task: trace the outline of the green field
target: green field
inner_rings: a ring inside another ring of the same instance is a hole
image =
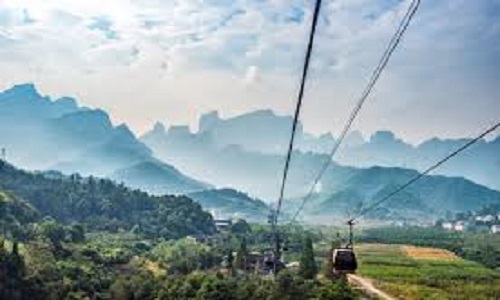
[[[479,264],[458,258],[449,260],[425,259],[416,259],[406,255],[401,245],[363,244],[356,248],[360,264],[359,275],[372,279],[375,285],[395,297],[405,299],[500,299],[500,272],[488,269]]]

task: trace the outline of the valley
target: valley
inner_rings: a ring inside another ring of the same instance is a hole
[[[268,221],[278,189],[279,174],[283,162],[282,149],[269,147],[289,125],[290,118],[276,116],[272,111],[258,111],[223,121],[215,112],[201,117],[199,132],[192,132],[186,127],[157,127],[138,139],[125,125],[113,126],[107,112],[80,107],[75,99],[66,98],[55,100],[40,95],[34,86],[27,83],[0,93],[1,140],[7,156],[0,163],[0,298],[17,299],[360,299],[380,296],[397,299],[471,299],[493,299],[500,293],[495,287],[499,281],[500,251],[497,235],[474,229],[463,233],[443,229],[444,221],[451,216],[473,218],[471,211],[493,214],[500,203],[500,191],[465,178],[430,175],[365,216],[368,224],[355,233],[359,269],[351,284],[332,273],[332,249],[347,243],[345,226],[334,227],[419,174],[417,170],[398,167],[398,163],[363,165],[333,162],[316,188],[298,223],[286,224],[299,206],[313,177],[328,158],[321,150],[335,143],[331,135],[316,137],[303,132],[293,158],[282,216],[279,239],[284,246],[282,271],[274,277],[272,266],[274,230]],[[262,135],[263,129],[277,126],[276,134]],[[26,150],[22,135],[34,136]],[[251,139],[238,139],[249,126],[254,130],[245,132]],[[23,120],[23,126],[14,126],[16,120]],[[487,226],[499,221],[493,217]]]

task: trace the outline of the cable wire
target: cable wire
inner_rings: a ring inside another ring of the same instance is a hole
[[[436,163],[417,175],[395,190],[371,205],[363,209],[359,212],[353,217],[349,219],[348,223],[353,223],[357,219],[363,216],[370,211],[381,204],[419,180],[431,172],[436,169],[449,160],[476,143],[484,137],[499,128],[500,128],[500,121],[498,123],[489,128],[485,131],[472,140],[467,143]]]
[[[272,222],[276,225],[278,223],[278,219],[282,204],[283,201],[290,164],[297,128],[301,110],[308,73],[310,61],[314,44],[314,39],[318,21],[322,0],[316,0],[316,4],[315,6],[309,38],[305,59],[303,67],[300,88],[297,99],[290,139],[286,156],[285,164],[282,176],[279,198],[274,213]]]
[[[392,55],[396,49],[410,24],[420,5],[421,0],[413,0],[398,27],[395,33],[392,37],[377,66],[374,70],[367,85],[363,91],[348,119],[340,135],[320,171],[316,177],[309,191],[303,199],[299,208],[290,221],[290,222],[294,222],[314,193],[316,187],[325,173],[328,169],[332,162],[333,158],[339,149],[346,136],[349,132],[352,125],[374,87],[388,63]]]

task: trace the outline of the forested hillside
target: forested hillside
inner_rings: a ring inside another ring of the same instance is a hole
[[[447,212],[457,212],[471,210],[476,210],[488,204],[500,203],[500,192],[477,184],[463,178],[456,178],[441,176],[425,176],[424,178],[393,198],[388,202],[371,212],[368,216],[372,218],[400,220],[406,219],[415,220],[431,220],[436,217],[442,217]],[[400,168],[373,167],[366,169],[354,169],[349,173],[344,172],[342,176],[325,176],[323,186],[328,187],[329,194],[325,193],[316,195],[306,209],[312,216],[338,214],[345,216],[347,212],[352,213],[361,208],[369,205],[382,198],[418,174],[418,171]]]
[[[306,276],[302,275],[302,269],[282,271],[273,281],[255,274],[270,274],[263,261],[271,228],[261,225],[252,227],[242,220],[232,225],[226,233],[215,234],[212,217],[201,209],[200,205],[189,198],[168,196],[157,197],[116,184],[108,180],[81,177],[76,175],[66,176],[56,172],[43,172],[33,173],[20,170],[0,159],[0,299],[24,300],[67,299],[274,299],[357,299],[357,294],[341,281],[316,280],[317,268]],[[216,197],[216,205],[234,206],[233,200],[256,212],[267,210],[266,204],[231,190],[215,190],[206,194],[209,202]],[[297,228],[290,232],[289,241],[298,245],[303,239],[310,242],[309,260],[314,260],[310,238],[304,239],[309,233]],[[258,250],[258,262],[253,265],[250,258],[254,259]],[[298,257],[301,247],[296,247],[293,256]],[[204,234],[202,239],[185,236]]]
[[[7,163],[0,161],[0,190],[4,190],[23,198],[35,209],[39,218],[50,217],[63,224],[80,223],[92,230],[103,230],[110,231],[129,230],[133,228],[144,235],[152,237],[177,238],[193,234],[212,233],[214,229],[212,218],[210,214],[203,211],[200,205],[187,197],[167,196],[151,196],[144,192],[137,190],[132,190],[122,185],[118,185],[109,180],[92,178],[83,178],[77,175],[73,175],[62,179],[58,178],[51,178],[43,174],[36,174],[20,170]],[[22,216],[15,213],[16,217]]]
[[[212,211],[217,215],[224,217],[237,216],[252,222],[267,222],[268,215],[270,210],[269,206],[259,199],[254,199],[245,194],[232,189],[214,189],[188,194],[189,197],[201,204],[204,209]]]

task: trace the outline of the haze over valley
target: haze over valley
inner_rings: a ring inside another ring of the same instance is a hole
[[[0,93],[0,139],[10,162],[19,167],[41,171],[55,170],[67,175],[75,173],[111,179],[156,195],[171,194],[189,194],[209,210],[227,215],[245,215],[265,222],[267,204],[272,203],[277,197],[285,150],[292,117],[276,115],[272,110],[258,110],[223,120],[216,111],[200,116],[198,130],[193,132],[186,126],[166,126],[158,122],[152,130],[137,138],[125,124],[112,126],[108,113],[102,110],[80,107],[76,99],[68,98],[54,99],[41,95],[33,84],[21,84]],[[380,131],[366,139],[358,132],[353,132],[348,136],[335,161],[317,187],[314,198],[305,210],[306,215],[343,216],[375,200],[406,181],[419,170],[466,143],[469,139],[447,140],[432,138],[416,146],[404,142],[388,131]],[[488,204],[500,202],[497,178],[500,173],[500,160],[496,153],[500,153],[500,136],[488,141],[482,141],[465,155],[456,159],[400,196],[392,203],[372,214],[371,217],[391,220],[404,219],[415,221],[431,220],[445,213],[477,209]],[[286,196],[291,201],[284,207],[292,211],[307,192],[321,166],[329,159],[328,153],[335,142],[335,137],[329,133],[317,136],[305,132],[299,123],[296,149],[293,156]]]

